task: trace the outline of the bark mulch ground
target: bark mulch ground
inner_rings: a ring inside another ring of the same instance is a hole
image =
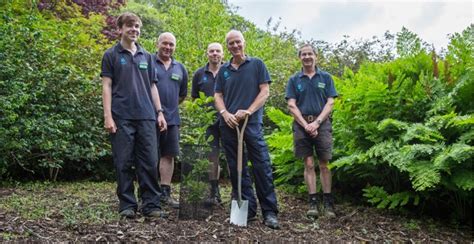
[[[261,221],[261,214],[258,221],[250,222],[248,228],[238,227],[229,224],[230,209],[228,200],[220,207],[215,208],[212,215],[203,221],[191,220],[179,220],[177,210],[168,209],[171,216],[167,219],[149,219],[142,217],[113,221],[102,224],[74,224],[64,225],[60,215],[36,220],[27,220],[17,215],[13,212],[0,209],[0,242],[9,241],[29,241],[52,242],[66,241],[121,242],[143,242],[154,241],[173,242],[177,241],[184,242],[260,242],[277,243],[331,241],[346,241],[369,242],[375,241],[418,242],[442,242],[469,243],[474,241],[472,228],[468,227],[460,227],[454,228],[433,220],[415,219],[410,219],[381,210],[364,206],[356,206],[345,203],[337,203],[336,208],[338,217],[334,219],[319,218],[315,222],[304,217],[307,205],[305,200],[279,192],[280,208],[279,220],[281,225],[281,230],[273,230],[265,227]],[[9,195],[14,189],[1,189],[1,198]],[[60,194],[62,193],[53,191],[48,194]]]

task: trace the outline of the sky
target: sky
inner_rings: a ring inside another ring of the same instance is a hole
[[[344,35],[348,35],[352,38],[370,39],[373,35],[382,38],[387,30],[394,34],[400,31],[403,26],[415,33],[424,41],[434,45],[436,49],[446,48],[449,41],[448,34],[459,33],[474,22],[474,0],[442,0],[435,1],[421,0],[395,0],[391,1],[383,0],[350,1],[344,0],[251,0],[228,0],[229,4],[238,7],[237,13],[265,30],[267,21],[271,17],[274,23],[281,21],[279,29],[290,31],[294,29],[301,31],[302,40],[321,40],[333,43],[342,40]]]

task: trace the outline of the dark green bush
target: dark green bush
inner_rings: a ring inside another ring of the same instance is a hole
[[[81,162],[86,161],[90,163],[105,155],[108,149],[102,128],[102,120],[100,83],[97,78],[99,63],[104,47],[100,33],[103,17],[99,15],[92,15],[87,19],[81,16],[60,20],[45,13],[40,13],[35,6],[29,6],[26,1],[16,1],[5,6],[0,10],[0,34],[2,38],[0,42],[0,176],[5,177],[36,178],[39,174],[55,180],[59,170],[67,163]],[[30,173],[26,177],[25,172]]]

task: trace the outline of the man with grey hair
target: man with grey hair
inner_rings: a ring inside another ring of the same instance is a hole
[[[238,142],[235,128],[243,123],[248,116],[248,123],[244,135],[244,140],[247,151],[243,154],[242,183],[242,198],[249,201],[249,207],[248,220],[255,220],[257,210],[257,205],[247,164],[247,158],[253,163],[252,172],[254,177],[257,195],[263,215],[265,225],[273,229],[280,229],[277,217],[278,210],[276,195],[274,189],[272,171],[268,148],[263,136],[263,107],[269,95],[270,76],[266,67],[262,60],[245,55],[245,41],[241,31],[231,30],[226,36],[227,47],[232,56],[229,62],[223,64],[218,73],[215,88],[215,106],[221,115],[220,126],[222,144],[225,152],[230,171],[230,175],[233,189],[237,189],[237,150]]]
[[[198,69],[194,74],[192,84],[191,96],[193,99],[201,97],[199,93],[204,93],[204,95],[209,97],[214,96],[214,91],[216,76],[221,66],[224,55],[222,45],[219,43],[210,43],[207,48],[208,63],[204,66]],[[222,203],[218,183],[220,172],[219,159],[220,145],[219,120],[220,114],[217,114],[217,118],[215,122],[207,128],[206,135],[208,137],[212,136],[212,139],[210,143],[211,151],[208,155],[208,158],[211,163],[209,171],[210,189],[209,203],[216,205]]]
[[[175,50],[176,44],[176,38],[172,33],[166,32],[159,35],[157,42],[157,54],[155,60],[155,67],[158,79],[158,88],[164,116],[167,123],[167,130],[161,133],[157,133],[159,145],[160,163],[159,167],[162,196],[161,199],[163,203],[175,208],[179,208],[179,203],[171,197],[171,181],[174,169],[174,157],[178,156],[179,152],[179,127],[181,122],[178,107],[179,103],[183,101],[187,94],[188,73],[184,66],[180,63],[174,60],[172,56]]]

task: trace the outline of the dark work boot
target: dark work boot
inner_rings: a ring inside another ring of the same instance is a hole
[[[167,205],[173,208],[178,209],[179,209],[179,202],[173,199],[171,195],[171,187],[168,185],[161,185],[161,196],[160,200],[163,205]]]
[[[272,229],[280,229],[280,226],[278,222],[277,215],[273,212],[269,211],[264,213],[264,225]]]
[[[135,210],[133,209],[126,209],[122,211],[118,214],[123,218],[135,218],[136,216]]]
[[[332,194],[330,193],[324,193],[323,195],[323,199],[324,213],[326,217],[331,218],[335,218],[336,216],[334,208],[334,199]]]
[[[210,195],[208,200],[210,204],[214,205],[218,205],[222,203],[219,186],[218,185],[218,180],[211,180],[210,183],[211,188],[210,189]]]
[[[314,194],[310,194],[309,197],[309,208],[306,214],[308,218],[318,218],[320,214],[318,209],[319,205],[320,202],[317,194],[316,193]]]

